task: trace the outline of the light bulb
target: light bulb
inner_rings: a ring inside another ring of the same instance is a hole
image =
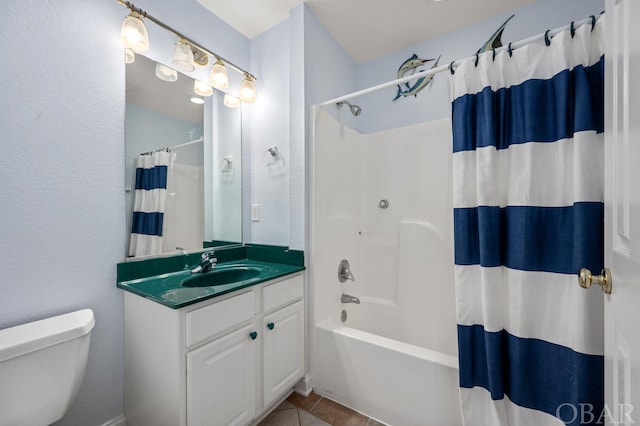
[[[224,105],[230,108],[237,108],[241,106],[240,100],[236,97],[227,93],[225,93],[224,98],[224,102],[223,100]]]
[[[155,73],[156,77],[164,81],[170,82],[174,82],[178,80],[178,75],[177,71],[160,63],[156,63]]]
[[[191,97],[190,100],[192,102],[195,104],[199,104],[200,105],[205,103],[204,99],[203,98],[194,96],[195,97]]]
[[[182,39],[175,43],[172,58],[172,63],[174,67],[181,71],[186,72],[190,72],[195,70],[193,53],[189,45],[186,40]]]
[[[125,63],[128,64],[135,62],[135,54],[134,50],[128,47],[126,47],[125,50]]]
[[[252,103],[256,101],[257,97],[256,90],[252,78],[248,76],[245,76],[245,79],[242,81],[239,92],[239,97],[240,101],[247,103]]]
[[[213,93],[213,88],[205,83],[202,82],[198,80],[194,80],[194,92],[199,95],[204,96],[211,96]]]
[[[122,25],[121,32],[121,40],[125,47],[130,48],[136,52],[146,52],[149,48],[149,39],[147,30],[138,12],[131,12],[125,19]]]
[[[214,87],[219,90],[223,90],[228,88],[229,84],[229,79],[227,71],[225,65],[219,58],[212,68],[209,77],[210,84]]]

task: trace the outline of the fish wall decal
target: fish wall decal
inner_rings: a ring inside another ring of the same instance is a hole
[[[515,15],[511,15],[493,34],[480,48],[476,53],[481,53],[503,46],[501,39],[504,30],[507,24]]]
[[[418,78],[416,82],[412,84],[406,82],[403,86],[398,85],[397,93],[393,101],[395,101],[402,97],[413,96],[417,97],[417,93],[426,87],[433,79],[433,74],[428,76]],[[435,60],[433,59],[421,59],[415,54],[414,54],[402,64],[398,70],[398,78],[404,77],[407,73],[411,72],[410,76],[416,72],[416,69],[428,62]],[[442,55],[440,55],[431,68],[436,67]],[[418,74],[422,72],[425,70],[418,72]]]

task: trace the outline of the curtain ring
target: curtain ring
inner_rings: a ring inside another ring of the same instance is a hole
[[[475,56],[475,62],[474,64],[476,68],[478,66],[479,58],[479,53],[476,53]]]
[[[590,16],[591,20],[591,24],[592,26],[591,31],[593,31],[596,23],[596,19],[594,15],[592,15]]]
[[[551,30],[547,30],[544,35],[544,38],[546,46],[550,46],[551,42],[551,41],[548,35],[550,31]]]
[[[508,47],[508,53],[511,58],[513,53],[512,47],[512,44],[513,43],[509,42]]]
[[[452,61],[449,66],[450,73],[453,75],[454,73],[455,75],[455,69],[454,71],[453,65],[455,61]]]
[[[575,30],[574,21],[572,21],[570,27],[571,38],[574,38],[575,34]]]

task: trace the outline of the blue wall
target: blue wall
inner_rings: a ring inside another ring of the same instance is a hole
[[[436,58],[442,53],[440,64],[447,64],[454,60],[465,58],[473,55],[478,49],[511,14],[516,15],[508,24],[502,38],[505,45],[510,41],[517,41],[559,27],[569,24],[572,20],[579,21],[593,14],[597,16],[604,8],[604,0],[538,0],[538,1],[441,36],[392,53],[357,66],[357,91],[382,83],[396,79],[398,67],[415,52],[421,58]],[[448,79],[446,73],[441,73],[423,90],[415,97],[408,97],[392,102],[398,89],[394,86],[354,100],[363,107],[363,111],[356,124],[356,129],[364,134],[422,122],[450,117],[450,105]]]
[[[124,114],[125,102],[123,50],[118,40],[124,9],[114,1],[68,1],[48,2],[9,0],[1,3],[0,24],[4,37],[0,38],[0,53],[13,59],[0,65],[0,77],[3,86],[0,104],[2,151],[0,158],[0,186],[3,200],[0,212],[0,301],[0,328],[84,308],[93,308],[96,317],[86,375],[77,400],[62,425],[99,425],[122,414],[123,388],[122,294],[115,286],[115,264],[124,257]]]
[[[251,42],[251,69],[259,79],[256,83],[259,95],[255,103],[243,106],[249,125],[249,133],[251,156],[251,198],[250,203],[260,204],[260,221],[244,223],[245,227],[251,226],[250,242],[264,244],[289,245],[289,167],[294,166],[290,162],[289,145],[289,20],[285,20],[254,38]],[[278,148],[280,163],[272,168],[264,166],[266,151],[271,145]]]
[[[84,308],[92,308],[96,315],[87,370],[78,398],[60,425],[101,425],[122,415],[124,393],[122,292],[116,288],[116,264],[125,256],[124,137],[125,100],[125,67],[119,38],[121,24],[128,11],[114,0],[54,1],[3,0],[0,10],[0,24],[4,37],[0,38],[0,53],[12,59],[1,64],[2,97],[0,101],[0,132],[2,136],[2,154],[0,158],[0,192],[3,202],[0,211],[0,328]],[[194,0],[182,1],[179,6],[173,0],[141,0],[134,3],[241,66],[249,65],[249,40],[207,11]],[[159,41],[168,37],[148,23],[152,46],[150,56],[170,56],[173,40]]]

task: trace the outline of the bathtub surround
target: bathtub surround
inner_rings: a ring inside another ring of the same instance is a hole
[[[476,67],[473,60],[464,61],[450,77],[453,105],[454,226],[460,377],[463,416],[467,425],[551,424],[558,421],[577,426],[581,420],[561,410],[564,405],[593,407],[593,413],[601,413],[604,405],[603,300],[599,291],[586,292],[577,285],[576,272],[583,267],[599,272],[603,268],[604,236],[603,172],[604,110],[604,16],[596,22],[559,33],[548,44],[537,43],[509,52],[481,55]]]
[[[311,371],[315,391],[390,425],[439,424],[452,426],[461,425],[456,354],[455,299],[453,280],[453,239],[450,162],[450,120],[440,120],[372,134],[359,134],[324,110],[338,107],[329,105],[314,111],[315,127],[312,156],[311,251],[312,263],[310,269],[313,312],[312,322]],[[354,279],[341,283],[337,273],[341,259],[348,259]],[[361,304],[341,303],[342,293],[359,298]],[[341,310],[347,310],[347,322],[341,322]],[[380,208],[380,200],[387,200],[386,208]]]

